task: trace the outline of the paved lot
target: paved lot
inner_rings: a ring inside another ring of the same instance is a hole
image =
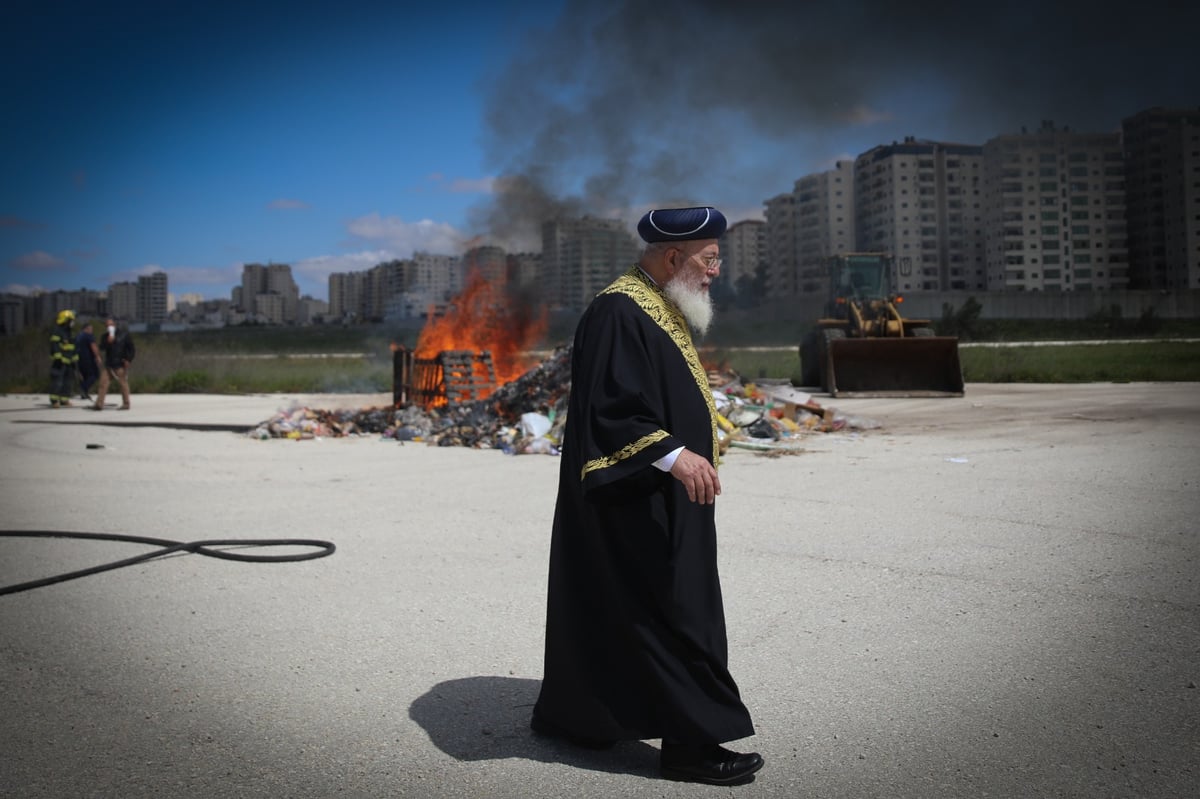
[[[5,529],[95,531],[176,539],[304,537],[332,540],[334,556],[300,563],[249,564],[184,554],[0,598],[0,797],[613,797],[1188,797],[1200,782],[1200,384],[968,387],[965,399],[816,399],[883,426],[862,434],[813,435],[802,453],[775,458],[735,449],[723,465],[718,517],[733,669],[759,731],[741,745],[762,752],[768,764],[752,785],[719,790],[657,780],[657,741],[623,744],[608,754],[577,751],[530,736],[526,724],[539,681],[546,565],[557,458],[357,439],[257,441],[221,429],[252,426],[293,401],[323,407],[383,404],[387,397],[136,396],[130,413],[49,410],[44,397],[0,396],[0,509]],[[55,539],[0,538],[0,587],[145,552],[141,545]]]

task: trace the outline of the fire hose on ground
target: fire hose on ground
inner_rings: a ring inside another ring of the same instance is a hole
[[[247,562],[292,562],[316,559],[330,555],[336,550],[334,544],[326,541],[307,539],[219,539],[184,542],[158,538],[106,533],[53,531],[0,530],[0,537],[19,538],[62,538],[136,543],[156,546],[160,549],[124,559],[58,575],[8,586],[0,586],[0,595],[13,594],[143,562],[180,552],[187,552],[222,559]],[[279,555],[252,554],[221,549],[216,547],[275,547],[279,546],[311,547],[314,551]]]

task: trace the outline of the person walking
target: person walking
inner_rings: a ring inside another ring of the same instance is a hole
[[[665,778],[731,786],[751,781],[764,762],[759,753],[738,753],[720,744],[755,734],[752,721],[728,668],[727,637],[717,559],[715,500],[721,492],[716,407],[692,339],[692,329],[703,335],[713,317],[709,287],[720,271],[718,239],[726,228],[726,218],[714,207],[657,209],[643,216],[637,228],[646,245],[639,262],[594,298],[578,322],[572,346],[571,384],[550,550],[543,681],[530,723],[535,732],[591,748],[604,748],[619,740],[661,739],[660,770]]]
[[[110,317],[106,321],[106,330],[101,339],[100,348],[103,353],[104,367],[100,374],[98,393],[94,409],[103,410],[107,393],[111,380],[116,380],[119,385],[123,400],[119,410],[130,410],[129,370],[135,355],[136,349],[131,335],[124,323],[118,328],[114,319]]]
[[[102,362],[100,353],[93,332],[93,326],[89,321],[82,328],[75,340],[75,348],[78,355],[78,371],[80,378],[80,398],[84,400],[91,400],[90,391],[91,386],[96,382],[99,376]]]
[[[78,360],[72,328],[75,318],[74,312],[70,310],[61,310],[56,316],[56,326],[50,337],[50,355],[51,359],[49,400],[52,408],[71,406],[71,398],[74,393],[74,382]]]

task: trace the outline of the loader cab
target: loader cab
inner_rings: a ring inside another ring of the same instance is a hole
[[[860,301],[885,298],[890,294],[890,260],[887,256],[878,254],[858,255],[851,254],[833,259],[831,263],[833,281],[836,297],[854,298]]]

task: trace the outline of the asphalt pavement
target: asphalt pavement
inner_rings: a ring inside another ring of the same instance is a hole
[[[970,385],[962,399],[837,399],[815,396],[868,429],[806,436],[802,449],[783,455],[731,449],[722,467],[718,522],[732,670],[758,731],[733,747],[761,751],[767,764],[752,784],[723,789],[668,782],[657,777],[658,741],[625,743],[606,753],[578,749],[531,735],[527,722],[540,677],[548,544],[558,459],[359,438],[259,441],[241,433],[292,404],[329,408],[385,404],[387,396],[134,396],[130,412],[50,409],[44,396],[0,396],[0,503],[5,531],[78,531],[170,539],[319,539],[337,546],[332,556],[296,562],[246,563],[181,553],[0,598],[0,796],[7,797],[798,797],[1193,797],[1200,779],[1200,384]],[[56,538],[2,537],[0,588],[148,552],[142,544]]]

